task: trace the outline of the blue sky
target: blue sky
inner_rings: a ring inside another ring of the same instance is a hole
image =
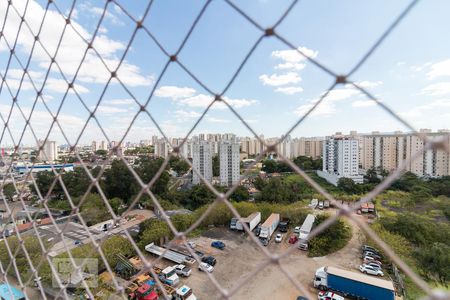
[[[363,66],[351,77],[416,127],[437,129],[450,127],[450,41],[448,37],[450,2],[440,1],[421,1]],[[268,136],[280,136],[295,123],[333,82],[333,78],[273,37],[263,39],[225,95],[229,102],[257,133]],[[340,75],[349,71],[410,1],[305,1],[299,2],[277,29],[278,33],[311,57]],[[214,0],[208,7],[178,57],[181,62],[204,84],[215,93],[220,93],[255,42],[262,33],[223,1]],[[341,85],[318,108],[312,115],[293,132],[292,136],[320,136],[354,129],[360,132],[406,130],[404,126],[355,90]],[[171,63],[160,81],[148,109],[167,136],[176,137],[185,136],[211,100],[210,95],[177,64]],[[118,72],[118,77],[140,103],[145,103],[168,59],[146,33],[139,30]],[[79,139],[82,144],[95,140],[119,140],[140,108],[119,83],[113,79],[106,90],[96,114],[104,132],[91,120]],[[179,1],[155,0],[144,24],[169,53],[175,53],[205,1]],[[32,82],[26,77],[17,98],[22,112],[28,116],[36,96],[33,84],[41,86],[51,62],[46,52],[54,53],[65,22],[52,4],[42,26],[41,40],[46,50],[39,45],[35,47],[29,69]],[[136,25],[115,3],[110,3],[93,45],[105,63],[114,69],[126,49]],[[95,108],[109,76],[102,62],[94,51],[89,51],[75,81],[75,88],[89,109]],[[61,109],[59,119],[65,138],[59,128],[52,128],[50,138],[62,143],[75,143],[89,114],[74,93],[68,93]],[[87,46],[70,25],[65,32],[56,60],[66,78],[72,80]],[[239,135],[251,136],[249,131],[227,108],[215,103],[194,132],[233,132]],[[290,1],[232,1],[265,28],[272,26],[289,6]],[[26,26],[22,27],[17,41],[16,54],[24,66],[43,16],[43,1],[30,1],[25,18],[33,33]],[[104,6],[103,1],[77,1],[72,19],[73,27],[88,41],[96,28]],[[43,91],[45,103],[53,113],[57,112],[67,86],[58,68],[53,64]],[[6,75],[7,82],[0,95],[0,113],[6,121],[12,101],[7,86],[15,95],[23,72],[17,59],[13,57]],[[0,72],[5,76],[9,54],[8,45],[12,48],[18,29],[19,17],[11,10],[5,22],[4,38],[0,38]],[[159,133],[147,115],[140,114],[126,136],[125,141],[138,141]],[[43,103],[39,99],[30,122],[37,138],[43,138],[49,130],[51,119]],[[10,129],[15,142],[20,139],[25,123],[16,106],[11,114]],[[136,19],[142,16],[148,1],[118,1]],[[71,1],[55,1],[57,8],[66,13],[70,10]],[[27,127],[22,143],[35,144],[32,131]],[[12,1],[18,11],[23,12],[25,1]],[[0,144],[12,144],[10,135],[6,131]],[[5,19],[5,3],[0,3],[0,22]]]

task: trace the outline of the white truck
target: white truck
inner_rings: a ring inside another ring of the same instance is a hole
[[[280,214],[274,213],[272,213],[261,226],[261,230],[259,236],[259,238],[264,246],[267,246],[272,235],[278,226],[278,225],[280,221]]]
[[[308,237],[310,232],[311,232],[313,225],[315,221],[315,216],[311,214],[308,214],[300,229],[299,234],[299,243],[298,248],[302,250],[308,250]]]
[[[179,277],[176,272],[176,266],[170,266],[162,270],[159,276],[160,277],[159,279],[165,283],[173,287],[178,285],[179,281]]]
[[[183,285],[183,286],[176,290],[176,293],[174,299],[177,300],[197,300],[197,298],[193,293],[192,289],[186,285]]]
[[[190,276],[192,271],[191,268],[190,268],[183,264],[178,264],[180,265],[175,265],[175,270],[177,274],[185,277],[189,277]]]
[[[244,230],[243,223],[246,223],[250,231],[254,231],[252,230],[260,223],[261,219],[261,213],[259,212],[255,212],[253,213],[247,217],[242,219],[242,222],[238,221],[236,223],[236,229],[242,231]]]

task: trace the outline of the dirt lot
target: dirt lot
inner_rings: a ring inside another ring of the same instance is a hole
[[[230,289],[242,280],[247,281],[231,299],[294,299],[301,294],[276,265],[268,265],[255,276],[246,278],[256,267],[264,261],[265,255],[247,235],[237,232],[233,232],[225,228],[215,228],[208,231],[201,237],[189,239],[197,244],[196,250],[200,250],[207,255],[213,255],[217,260],[213,275],[223,288]],[[363,240],[363,236],[357,227],[351,223],[353,234],[352,239],[342,250],[327,256],[316,258],[308,258],[305,252],[297,249],[288,257],[281,262],[295,278],[309,288],[310,292],[314,295],[317,291],[312,287],[312,279],[317,268],[329,265],[355,270],[359,264],[359,250]],[[193,270],[191,277],[181,279],[181,283],[190,286],[199,299],[219,299],[220,297],[216,288],[205,273],[198,271],[198,264],[196,263],[192,266]],[[283,235],[283,243],[275,243],[274,234],[267,249],[273,253],[281,253],[289,247],[288,241],[291,231]],[[225,243],[227,247],[223,251],[210,247],[212,240],[219,240]]]

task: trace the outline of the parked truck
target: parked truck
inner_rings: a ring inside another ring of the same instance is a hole
[[[236,229],[241,231],[244,230],[243,223],[247,224],[248,228],[249,227],[250,232],[251,231],[260,223],[261,219],[261,213],[259,212],[255,212],[253,213],[247,217],[242,219],[242,222],[238,221],[236,223]]]
[[[311,232],[313,225],[315,221],[315,216],[311,214],[308,214],[301,227],[299,233],[299,239],[300,241],[298,247],[302,250],[308,250],[308,241],[309,233]]]
[[[193,293],[192,289],[189,287],[185,285],[183,285],[183,286],[176,290],[176,293],[174,299],[177,300],[197,300],[197,298]]]
[[[179,277],[176,272],[176,266],[170,266],[164,269],[163,269],[159,275],[159,278],[162,282],[167,284],[171,286],[175,286],[178,285],[179,281]]]
[[[237,229],[237,225],[236,227],[238,220],[238,218],[232,218],[230,222],[230,228],[231,230],[235,230]]]
[[[289,225],[290,223],[290,219],[288,218],[282,218],[280,222],[279,223],[279,230],[282,232],[287,232],[288,230]]]
[[[261,226],[259,237],[263,245],[267,246],[270,239],[274,231],[275,231],[279,224],[280,219],[280,215],[275,213],[272,213]]]
[[[354,272],[328,266],[317,269],[314,280],[314,287],[315,287],[321,290],[330,290],[338,292],[342,294],[346,297],[352,297],[360,299],[375,300],[395,300],[395,290],[392,282],[374,277],[369,276]]]

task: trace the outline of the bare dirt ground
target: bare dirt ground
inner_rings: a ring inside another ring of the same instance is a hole
[[[233,295],[232,299],[294,299],[301,294],[286,276],[276,265],[268,264],[254,276],[250,276],[252,272],[264,262],[267,257],[247,235],[239,232],[232,232],[226,228],[215,228],[208,231],[201,237],[189,239],[197,244],[196,250],[200,250],[207,255],[213,255],[218,260],[212,275],[223,288],[230,290],[241,282],[245,282],[237,292]],[[318,292],[312,286],[312,280],[317,268],[330,265],[355,270],[360,263],[359,252],[364,238],[358,227],[351,222],[352,232],[352,237],[348,244],[342,249],[325,257],[311,258],[307,257],[306,253],[297,249],[281,262],[293,277],[307,287],[313,296]],[[181,283],[190,286],[199,299],[219,299],[221,295],[205,273],[198,271],[198,266],[196,262],[192,267],[193,271],[190,277],[181,279]],[[274,236],[267,248],[270,252],[279,254],[287,250],[290,245],[288,241],[291,231],[283,235],[282,243],[275,243]],[[223,251],[210,247],[212,240],[221,240],[227,245]]]

